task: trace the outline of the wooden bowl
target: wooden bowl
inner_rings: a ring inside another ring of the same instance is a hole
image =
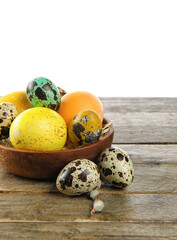
[[[16,149],[12,147],[8,147],[0,144],[0,167],[11,173],[24,177],[38,179],[52,179],[56,178],[62,168],[67,164],[73,160],[81,158],[85,158],[89,159],[93,161],[97,159],[98,154],[106,148],[111,146],[114,132],[112,124],[108,133],[102,138],[98,142],[82,147],[58,151],[51,151],[53,152],[45,151],[33,151]],[[109,122],[108,120],[104,118],[103,123],[105,124]]]

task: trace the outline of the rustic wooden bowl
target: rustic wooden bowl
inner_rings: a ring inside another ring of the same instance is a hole
[[[38,179],[52,179],[56,178],[62,168],[67,164],[73,160],[80,158],[85,158],[89,159],[93,161],[97,159],[98,154],[106,148],[111,146],[114,132],[112,124],[108,133],[102,138],[97,142],[83,147],[51,152],[47,151],[46,152],[42,151],[33,151],[16,149],[11,147],[8,147],[0,144],[0,167],[11,173],[24,177]],[[109,122],[108,120],[104,118],[103,123],[105,124]]]

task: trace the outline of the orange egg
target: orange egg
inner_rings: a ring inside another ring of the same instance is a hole
[[[20,113],[27,109],[32,108],[32,106],[27,99],[26,95],[26,91],[17,91],[6,95],[1,98],[0,99],[0,103],[5,102],[9,102],[13,104],[14,104],[14,105],[17,109],[18,113]]]
[[[104,112],[103,111],[103,106],[101,102],[98,97],[97,97],[91,93],[86,91],[75,91],[77,92],[72,92],[64,95],[61,99],[61,104],[59,109],[58,112],[64,119],[67,124],[68,125],[75,115],[81,111],[86,110],[92,110],[96,112],[102,121]]]

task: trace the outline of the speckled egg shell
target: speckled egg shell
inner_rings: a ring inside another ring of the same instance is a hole
[[[10,147],[13,147],[12,142],[11,144],[10,138],[5,138],[7,139],[2,139],[0,140],[0,144]]]
[[[76,195],[80,195],[91,191],[95,189],[96,189],[97,186],[100,180],[100,176],[97,165],[93,162],[87,159],[78,159],[73,161],[68,164],[63,168],[58,176],[56,181],[56,185],[59,191],[67,195],[75,196]]]
[[[123,150],[119,148],[118,148],[110,147],[112,148],[107,148],[99,155],[98,160],[98,165],[100,172],[101,176],[108,182],[114,186],[120,188],[126,187],[127,186],[131,184],[134,178],[134,173],[133,164],[128,154]]]
[[[80,112],[72,119],[72,120],[69,125],[68,130],[69,137],[72,142],[76,147],[91,144],[99,140],[102,130],[102,123],[98,115],[95,111],[89,110],[85,110]]]
[[[16,148],[19,149],[38,151],[58,151],[62,149],[65,144],[67,136],[67,127],[65,122],[63,118],[55,111],[51,109],[42,107],[35,107],[37,108],[32,108],[25,111],[19,114],[16,118],[11,125],[9,134],[12,145]]]
[[[57,87],[49,80],[43,77],[39,77],[34,79],[28,84],[26,91],[26,95],[28,100],[31,104],[32,106],[37,107],[45,107],[50,108],[56,111],[59,109],[61,100],[59,91]]]
[[[12,103],[4,102],[5,103],[0,103],[0,139],[5,139],[9,137],[9,129],[11,125],[11,124],[18,114],[18,112],[16,108]]]

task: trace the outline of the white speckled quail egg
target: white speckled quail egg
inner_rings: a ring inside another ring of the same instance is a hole
[[[98,165],[100,172],[101,176],[108,182],[114,186],[120,188],[126,187],[127,186],[131,184],[134,178],[134,173],[133,164],[130,158],[127,153],[123,150],[119,148],[115,147],[109,147],[111,148],[106,148],[98,157]]]
[[[91,191],[97,188],[97,186],[100,180],[100,174],[98,170],[98,168],[96,164],[90,160],[86,159],[76,159],[65,166],[61,171],[58,176],[56,181],[56,185],[59,191],[67,195],[69,195],[74,196],[83,194]]]
[[[18,112],[16,108],[12,103],[4,102],[2,103],[0,103],[0,139],[5,139],[9,137],[9,129],[11,125],[11,124],[18,114]]]
[[[0,144],[5,145],[3,146],[13,147],[12,142],[11,144],[10,138],[5,138],[7,139],[0,139]]]

